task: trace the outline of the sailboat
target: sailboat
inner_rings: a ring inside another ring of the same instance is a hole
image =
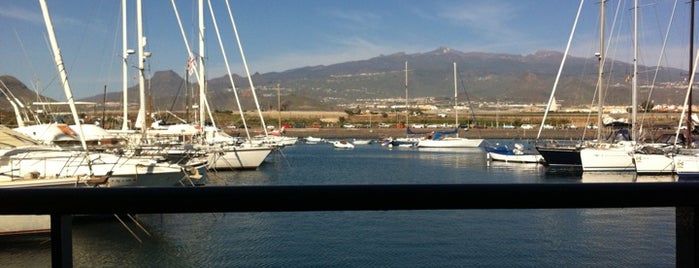
[[[583,171],[636,171],[636,166],[632,155],[635,149],[636,143],[636,122],[637,106],[636,102],[638,69],[637,71],[638,47],[637,23],[638,13],[638,1],[634,1],[634,38],[633,61],[632,90],[632,114],[631,133],[630,138],[620,140],[616,139],[610,142],[601,142],[598,137],[598,142],[581,150],[580,153]],[[602,101],[598,104],[602,107]],[[604,96],[600,93],[600,97]],[[615,137],[619,137],[618,133]]]
[[[687,138],[678,132],[677,135],[673,134],[666,134],[659,137],[652,143],[647,143],[639,144],[633,154],[637,174],[672,174],[676,172],[675,161],[675,155],[680,152],[680,147],[687,142]],[[693,47],[693,41],[690,37],[689,54],[689,70],[693,69],[692,59]],[[690,2],[691,10],[694,10],[694,2]],[[684,119],[681,115],[679,125],[681,126]],[[680,162],[684,164],[689,159],[681,159]],[[690,23],[693,25],[694,21],[692,17]],[[688,91],[691,92],[691,82]],[[691,136],[691,130],[686,133]],[[682,164],[683,170],[686,166]],[[661,57],[658,63],[659,67],[660,61]]]
[[[209,113],[212,124],[211,128],[206,126],[205,131],[207,135],[223,137],[224,142],[214,142],[207,140],[209,144],[202,147],[209,152],[209,169],[257,169],[271,152],[275,148],[266,144],[253,144],[244,116],[228,61],[225,49],[219,33],[217,20],[214,16],[213,8],[209,3],[208,8],[217,34],[219,46],[226,66],[229,80],[237,101],[239,110],[247,136],[247,142],[241,144],[237,144],[237,139],[234,140],[226,136],[220,129],[216,128],[213,120],[213,116]],[[208,105],[206,101],[204,61],[204,7],[203,0],[198,0],[199,32],[199,67],[200,103],[203,111],[205,105],[208,110]],[[251,77],[247,65],[230,7],[231,6],[227,5],[233,30],[237,40],[242,59],[249,81],[258,112],[260,111]],[[259,113],[263,128],[266,134],[267,130],[262,115]],[[203,123],[204,113],[200,112],[200,117]]]
[[[0,150],[0,188],[35,187],[52,187],[69,186],[73,187],[122,186],[169,186],[180,185],[186,178],[180,167],[176,167],[150,160],[126,157],[122,155],[99,152],[90,152],[82,132],[78,133],[80,137],[81,150],[71,150],[54,146],[38,146],[38,142],[23,134],[5,129],[0,132],[0,140],[6,141],[15,140]],[[39,0],[44,18],[50,43],[58,73],[77,129],[83,129],[79,119],[63,62],[53,28],[47,5],[45,0]],[[27,233],[47,231],[50,224],[48,215],[23,215],[21,216],[0,216],[0,233]],[[24,143],[17,143],[18,139]]]
[[[454,105],[455,117],[455,128],[453,131],[443,132],[436,132],[428,139],[422,139],[417,143],[417,147],[432,148],[474,148],[478,147],[483,143],[483,139],[476,139],[460,138],[458,135],[459,130],[458,111],[456,108],[458,104],[457,70],[456,62],[453,62],[454,91],[454,97],[455,101]],[[455,133],[455,137],[446,137],[443,135],[450,135]]]
[[[551,167],[578,168],[582,168],[582,164],[580,156],[580,150],[586,146],[583,142],[567,142],[563,143],[559,141],[552,141],[541,144],[538,140],[541,134],[546,118],[550,106],[553,100],[558,80],[562,71],[565,61],[580,13],[583,4],[583,0],[581,1],[576,18],[568,43],[556,80],[554,84],[549,102],[537,136],[537,140],[536,149],[544,159],[544,164]],[[604,16],[605,2],[600,2],[600,52],[596,54],[599,61],[598,80],[597,85],[601,89],[602,81],[602,75],[604,63],[603,59],[604,45]],[[598,134],[601,129],[601,107],[598,112],[600,116],[598,119]]]
[[[419,141],[418,139],[410,136],[410,135],[415,134],[411,130],[409,126],[409,116],[410,112],[408,98],[408,61],[405,61],[404,66],[404,77],[405,83],[404,83],[406,99],[405,101],[406,117],[405,127],[406,127],[406,138],[390,138],[382,143],[382,145],[390,147],[415,147]]]

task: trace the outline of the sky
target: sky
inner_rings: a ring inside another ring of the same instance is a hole
[[[461,51],[528,55],[540,50],[565,51],[580,4],[580,0],[429,0],[285,0],[241,0],[229,2],[250,73],[278,72],[296,68],[361,60],[400,52],[419,53],[447,47]],[[122,91],[121,70],[122,39],[121,28],[121,0],[46,0],[74,96],[80,98],[102,94],[105,86],[108,92]],[[48,42],[47,32],[38,0],[0,0],[0,75],[12,75],[40,93],[58,100],[65,100]],[[638,31],[639,64],[668,66],[685,69],[689,62],[689,1],[659,0],[640,0]],[[173,70],[184,77],[188,55],[171,0],[145,0],[143,4],[143,27],[147,42],[145,50],[153,54],[146,62],[147,74],[152,75],[155,71]],[[610,0],[606,6],[606,30],[607,56],[621,61],[633,62],[633,0]],[[568,54],[591,58],[599,49],[600,1],[586,0],[583,4]],[[210,0],[232,73],[245,75],[225,0]],[[207,76],[211,78],[228,74],[209,9],[205,3]],[[197,6],[195,0],[175,0],[188,43],[196,54]],[[127,0],[128,48],[136,49],[136,0]],[[137,56],[129,56],[129,87],[137,83]]]

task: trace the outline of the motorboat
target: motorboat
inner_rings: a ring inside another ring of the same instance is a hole
[[[345,140],[337,140],[339,141],[335,141],[332,143],[334,148],[343,149],[354,149],[355,146],[351,143]]]

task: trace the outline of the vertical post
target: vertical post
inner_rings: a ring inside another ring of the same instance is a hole
[[[601,142],[602,136],[602,131],[603,127],[602,118],[604,110],[604,89],[603,85],[604,81],[603,79],[604,67],[605,49],[604,45],[605,33],[605,8],[606,0],[602,0],[600,4],[600,30],[599,51],[597,56],[599,61],[598,72],[598,79],[597,83],[598,91],[598,119],[597,123],[598,127],[597,132],[597,140]]]
[[[137,27],[138,59],[139,81],[139,100],[140,98],[138,116],[141,120],[138,126],[141,129],[142,139],[146,139],[146,113],[145,78],[145,64],[144,66],[145,58],[144,52],[145,42],[145,36],[143,35],[142,14],[142,0],[137,0],[136,12],[137,14]]]
[[[695,0],[690,0],[690,22],[689,45],[689,66],[688,70],[690,72],[688,76],[690,80],[693,75],[693,58],[694,26],[695,4]],[[691,117],[692,113],[692,105],[693,101],[692,92],[692,84],[689,85],[688,96],[687,119],[686,118],[687,126],[686,132],[685,134],[687,138],[686,141],[686,147],[691,149],[692,145],[692,121]]]
[[[406,122],[405,127],[407,128],[409,125],[409,113],[410,113],[408,97],[408,61],[405,61],[405,81],[404,85],[405,89],[405,93],[406,99],[405,98],[406,114]]]
[[[101,127],[106,129],[106,101],[107,85],[104,85],[103,97],[102,110]]]
[[[200,0],[197,2],[198,10],[198,42],[199,56],[198,60],[199,66],[199,75],[198,79],[199,93],[199,124],[203,131],[205,124],[205,110],[206,105],[205,101],[206,95],[206,75],[204,62],[205,58],[205,42],[204,7],[204,0]]]
[[[277,100],[278,118],[278,124],[279,124],[278,128],[281,132],[282,124],[281,113],[281,109],[280,90],[280,84],[278,81],[277,86]]]
[[[123,97],[122,101],[123,108],[123,115],[122,130],[129,130],[128,119],[128,65],[127,60],[128,56],[127,39],[127,5],[126,0],[122,0],[122,47],[123,51],[122,58],[122,91]]]
[[[72,215],[55,214],[51,214],[51,236],[52,258],[52,267],[72,267],[73,264],[72,259]]]
[[[697,262],[696,259],[699,255],[697,243],[699,242],[695,228],[698,223],[697,213],[697,207],[676,207],[676,267],[696,267]]]

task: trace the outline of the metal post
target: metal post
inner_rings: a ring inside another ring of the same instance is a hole
[[[72,267],[72,215],[56,214],[51,214],[51,236],[52,258],[52,267]]]
[[[698,253],[699,248],[696,243],[699,242],[695,228],[697,225],[697,207],[676,207],[676,267],[696,267],[695,264],[697,264],[696,258]]]

